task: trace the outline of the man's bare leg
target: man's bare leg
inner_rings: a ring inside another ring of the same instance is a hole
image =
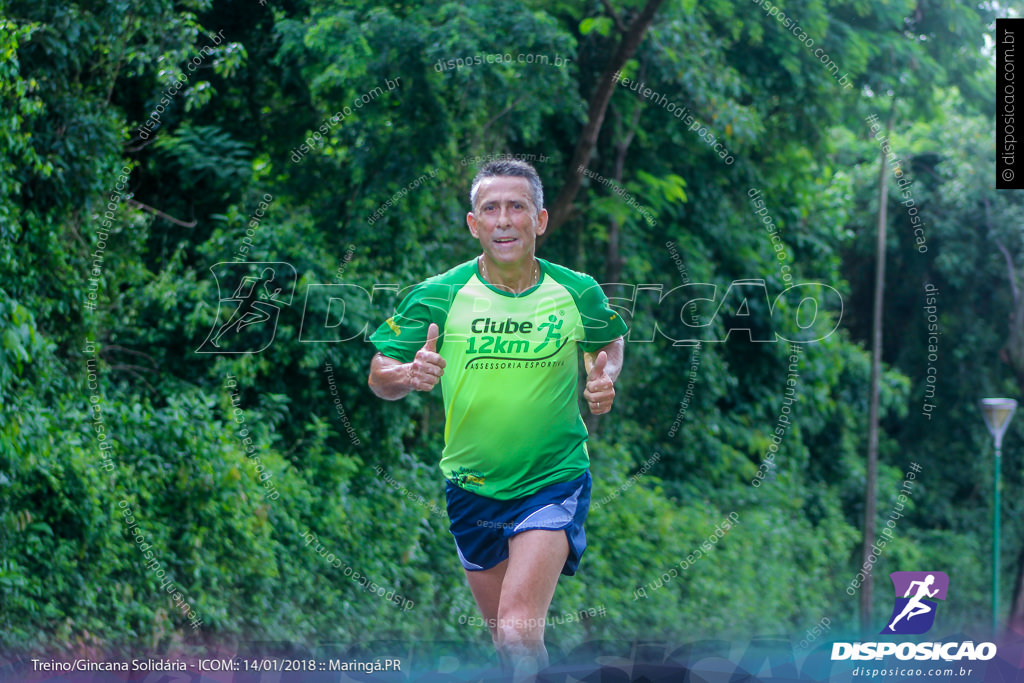
[[[496,567],[485,571],[467,572],[471,590],[490,629],[504,666],[508,667],[515,681],[528,680],[538,671],[548,665],[547,652],[544,646],[544,626],[548,609],[562,569],[568,556],[568,542],[564,530],[530,530],[511,537],[509,544],[509,559]]]
[[[493,568],[480,571],[474,571],[464,570],[473,596],[484,619],[490,630],[491,636],[496,648],[498,647],[498,637],[497,622],[502,583],[505,577],[508,560],[504,560]]]

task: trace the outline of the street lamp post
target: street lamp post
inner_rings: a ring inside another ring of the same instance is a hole
[[[986,425],[995,442],[993,522],[992,601],[992,618],[993,634],[997,632],[998,616],[999,572],[1000,506],[1000,480],[1002,439],[1017,406],[1017,400],[1005,398],[986,398],[979,401]]]

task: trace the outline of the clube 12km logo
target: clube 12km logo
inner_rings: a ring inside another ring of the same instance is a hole
[[[950,579],[946,573],[937,571],[898,571],[890,574],[895,594],[895,602],[892,613],[881,635],[920,635],[928,632],[933,626],[939,602],[946,599]],[[833,643],[831,660],[880,660],[894,655],[898,660],[933,661],[986,661],[993,658],[998,650],[993,642],[983,642],[976,645],[972,641],[930,642],[839,642]]]

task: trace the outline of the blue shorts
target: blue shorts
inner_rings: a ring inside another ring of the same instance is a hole
[[[591,477],[588,470],[571,481],[549,485],[524,499],[499,500],[479,495],[465,490],[448,481],[446,485],[447,508],[451,523],[449,530],[453,534],[461,563],[467,571],[482,571],[493,567],[509,557],[508,539],[523,531],[538,529],[566,531],[569,548],[568,558],[560,573],[570,576],[574,575],[586,546],[586,539],[583,525],[589,509],[591,489]]]

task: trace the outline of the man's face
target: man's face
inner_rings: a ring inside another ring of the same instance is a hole
[[[488,259],[494,262],[508,265],[531,262],[535,251],[536,238],[546,230],[548,215],[545,209],[538,214],[533,203],[529,180],[521,177],[491,177],[483,180],[478,187],[476,203],[473,212],[468,213],[467,222],[471,234],[480,241],[484,253]]]

